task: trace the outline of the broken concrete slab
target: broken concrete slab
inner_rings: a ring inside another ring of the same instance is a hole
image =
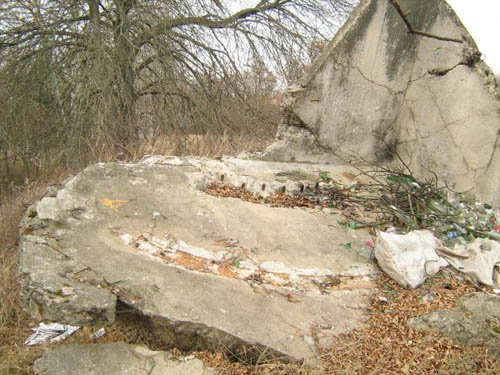
[[[500,296],[490,295],[483,293],[474,293],[462,297],[455,309],[446,309],[436,311],[421,317],[413,318],[409,323],[414,327],[420,329],[437,329],[443,336],[459,343],[472,346],[481,345],[486,345],[494,356],[500,356],[500,334],[498,330],[500,326]]]
[[[409,33],[405,23],[388,0],[363,0],[320,57],[316,60],[297,86],[290,88],[282,103],[285,114],[275,142],[261,157],[266,160],[339,163],[359,158],[375,163],[395,163],[394,150],[403,159],[417,177],[433,177],[431,171],[455,190],[473,192],[478,199],[494,205],[500,205],[500,104],[497,85],[492,72],[481,60],[481,55],[475,43],[445,0],[398,1],[413,28],[431,35],[427,37]]]
[[[21,238],[20,248],[30,250],[20,252],[19,278],[23,296],[22,300],[25,310],[30,311],[31,316],[35,319],[56,322],[70,322],[74,325],[112,323],[115,318],[116,297],[107,289],[97,288],[89,284],[76,282],[73,276],[82,273],[89,273],[88,267],[72,258],[59,249],[58,241],[42,236],[26,235]],[[29,274],[29,279],[23,276]]]
[[[90,167],[70,180],[57,192],[32,206],[23,220],[19,272],[23,305],[32,317],[76,325],[113,322],[118,302],[143,319],[158,346],[184,349],[229,349],[233,352],[264,357],[302,358],[316,354],[316,343],[329,336],[360,326],[366,318],[369,295],[372,289],[371,276],[376,273],[375,263],[357,252],[371,236],[365,229],[353,230],[339,224],[334,210],[279,208],[205,194],[203,188],[214,181],[240,186],[263,196],[279,191],[298,191],[301,185],[314,184],[322,171],[338,181],[351,182],[342,175],[353,171],[339,166],[291,163],[275,163],[234,159],[211,160],[194,158],[149,157],[141,162],[100,164]]]
[[[34,368],[35,375],[92,375],[96,374],[117,375],[127,374],[134,375],[161,375],[165,374],[174,375],[206,375],[214,373],[204,368],[203,362],[195,358],[175,359],[168,353],[150,350],[146,347],[122,343],[110,343],[106,344],[66,345],[57,346],[49,350],[39,359],[35,361]]]

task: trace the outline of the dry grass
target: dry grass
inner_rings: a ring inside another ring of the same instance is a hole
[[[29,320],[21,308],[19,298],[19,288],[16,277],[18,253],[16,247],[18,236],[18,226],[26,205],[40,198],[45,191],[47,185],[43,183],[35,183],[19,189],[8,197],[4,197],[0,204],[0,371],[2,367],[10,369],[18,374],[30,374],[30,365],[41,353],[40,348],[28,348],[24,346],[24,341],[29,333]]]
[[[19,287],[16,276],[18,256],[17,246],[18,236],[18,226],[26,207],[41,197],[44,193],[48,185],[56,183],[72,172],[58,165],[56,169],[51,167],[50,176],[47,171],[38,182],[12,189],[0,198],[0,374],[7,369],[18,374],[32,374],[32,362],[41,355],[44,349],[27,347],[23,343],[29,335],[31,326],[36,322],[31,322],[21,307],[19,297]],[[147,154],[211,156],[234,155],[244,151],[254,151],[261,150],[271,141],[273,137],[263,138],[217,136],[213,135],[206,136],[178,134],[172,137],[157,138],[154,142],[131,146],[123,160],[138,159]],[[118,155],[114,155],[108,151],[95,149],[93,154],[87,163],[116,160]],[[129,341],[126,337],[119,332],[110,331],[100,342]],[[82,330],[70,342],[87,343],[91,328]]]
[[[410,290],[401,287],[386,275],[382,274],[378,281],[379,292],[372,297],[370,316],[367,327],[338,337],[332,348],[324,352],[324,359],[328,367],[326,372],[330,374],[411,374],[417,375],[440,374],[466,375],[471,374],[500,374],[500,363],[497,358],[490,357],[485,347],[470,347],[454,343],[433,332],[417,330],[409,326],[408,322],[411,318],[429,313],[436,310],[453,308],[463,295],[476,291],[475,287],[465,281],[461,281],[454,277],[454,272],[446,269],[416,290]],[[422,293],[433,295],[434,299],[430,301],[424,301]],[[388,303],[380,302],[378,296],[386,296]]]
[[[180,133],[169,137],[160,137],[152,142],[142,144],[131,151],[135,160],[145,155],[171,155],[184,156],[188,155],[193,156],[216,157],[228,155],[236,155],[244,151],[262,151],[266,146],[272,142],[272,136],[266,138],[245,136],[229,136],[225,134],[218,135],[218,134],[201,135],[193,134],[184,134]]]

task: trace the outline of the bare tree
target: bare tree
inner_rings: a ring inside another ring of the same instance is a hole
[[[307,57],[308,47],[313,40],[329,38],[351,9],[355,0],[266,0],[242,1],[250,7],[236,6],[237,1],[193,0],[3,0],[0,4],[0,81],[4,83],[7,105],[0,112],[0,120],[20,138],[19,147],[29,154],[29,147],[51,147],[47,140],[66,145],[68,157],[74,157],[85,151],[90,138],[94,144],[116,145],[120,147],[152,134],[149,128],[153,126],[163,131],[188,124],[214,124],[223,122],[216,105],[229,97],[237,99],[240,94],[238,80],[247,60],[270,65],[268,70],[277,74],[286,70],[287,60]],[[12,132],[4,131],[0,137],[6,143],[12,142]],[[225,83],[226,96],[223,100],[218,91],[221,81]],[[34,139],[29,140],[25,138],[29,132]]]

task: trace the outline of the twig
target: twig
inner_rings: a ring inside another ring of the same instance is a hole
[[[399,4],[396,0],[388,0],[395,9],[405,24],[410,34],[414,34],[429,38],[445,41],[453,42],[458,43],[463,43],[463,40],[458,39],[454,38],[440,36],[433,34],[417,30],[415,30],[407,18],[407,16],[404,12]]]

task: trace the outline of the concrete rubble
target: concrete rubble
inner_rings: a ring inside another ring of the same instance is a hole
[[[423,1],[399,0],[401,7],[413,29],[431,34],[427,37],[410,33],[389,0],[363,0],[326,49],[296,86],[290,88],[282,103],[285,113],[276,142],[260,157],[267,160],[341,163],[345,160],[361,159],[375,163],[398,164],[394,151],[403,159],[417,177],[434,177],[431,171],[456,191],[467,191],[479,200],[496,206],[500,205],[500,106],[498,85],[491,70],[481,61],[481,54],[473,40],[454,12],[444,0],[429,0]]]
[[[373,276],[377,272],[374,262],[358,253],[370,235],[366,229],[354,230],[341,225],[333,210],[279,208],[209,195],[202,191],[212,180],[242,187],[264,196],[279,191],[298,191],[300,184],[313,183],[322,171],[341,181],[350,168],[325,165],[262,162],[236,159],[213,160],[192,158],[151,157],[137,163],[111,163],[92,166],[68,181],[59,190],[44,198],[29,209],[22,224],[19,271],[23,305],[33,318],[75,325],[112,324],[116,318],[118,303],[142,318],[155,343],[164,347],[175,347],[185,350],[223,348],[246,355],[298,359],[311,356],[334,335],[362,325],[366,317]]]
[[[358,172],[345,164],[354,158],[390,166],[396,152],[419,179],[429,175],[429,170],[455,190],[465,191],[494,206],[500,205],[500,109],[497,84],[470,35],[444,0],[398,0],[414,29],[424,31],[431,36],[412,35],[388,0],[362,0],[342,29],[299,84],[289,89],[283,103],[285,115],[274,144],[255,160],[224,158],[218,160],[151,156],[139,162],[97,164],[86,169],[30,207],[22,221],[18,273],[23,307],[33,319],[77,326],[106,327],[118,321],[122,310],[138,319],[152,346],[185,350],[224,349],[239,358],[258,360],[277,358],[287,361],[313,357],[338,334],[364,326],[377,270],[372,251],[365,244],[374,239],[367,229],[353,229],[340,224],[334,209],[307,209],[276,207],[206,194],[204,190],[211,182],[241,187],[263,198],[278,192],[295,192],[317,182],[322,173],[346,185]],[[173,362],[167,354],[128,344],[102,344],[98,345],[61,346],[47,352],[35,365],[36,374],[119,374],[134,368],[138,374],[174,373],[207,374],[200,361]],[[491,305],[498,317],[498,297],[472,296],[456,310],[414,319],[416,327],[436,326],[452,338],[460,323],[447,324],[446,314],[456,317],[474,314],[473,306]],[[497,337],[483,328],[474,328],[468,336]]]
[[[494,328],[493,323],[500,324],[500,296],[490,295],[483,293],[474,293],[462,297],[455,309],[449,309],[439,310],[426,315],[411,319],[410,324],[414,327],[420,329],[431,329],[438,330],[443,336],[452,340],[457,343],[473,346],[482,345],[486,345],[489,349],[492,355],[497,358],[500,356],[500,332]]]
[[[111,343],[107,344],[67,345],[59,346],[49,350],[39,359],[35,361],[34,368],[35,375],[93,375],[97,374],[116,375],[128,374],[137,375],[210,375],[214,373],[209,369],[205,369],[202,361],[195,358],[173,359],[167,352],[152,351],[142,346],[120,343]]]

